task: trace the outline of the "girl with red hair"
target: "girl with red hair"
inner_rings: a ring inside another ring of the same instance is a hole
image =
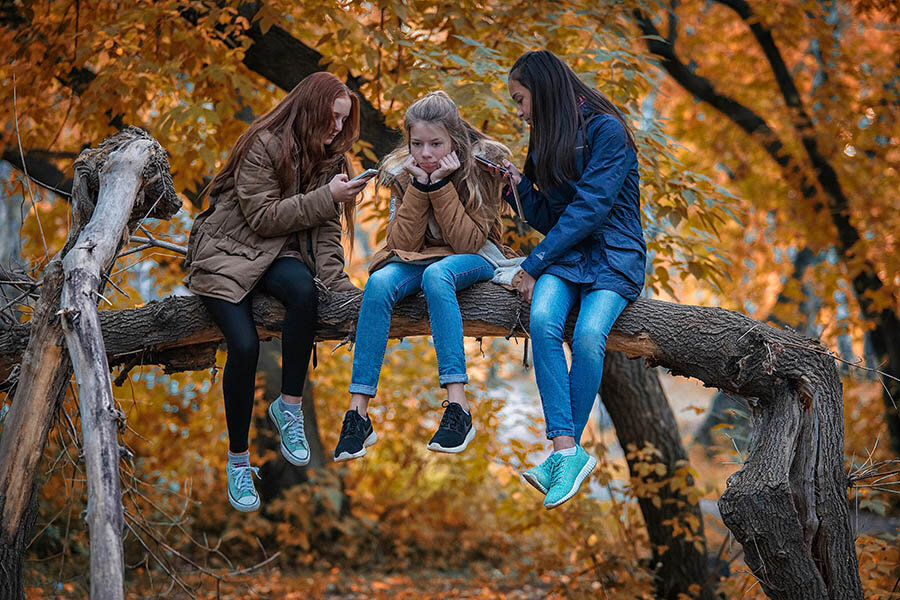
[[[317,280],[332,290],[355,290],[345,273],[341,235],[341,215],[353,245],[355,198],[368,181],[348,179],[350,167],[346,154],[359,136],[359,99],[333,74],[321,72],[306,77],[272,110],[255,120],[234,146],[224,166],[208,186],[209,207],[198,216],[191,230],[186,260],[188,289],[198,295],[225,338],[228,354],[222,380],[229,438],[227,473],[229,502],[239,511],[255,511],[261,502],[251,477],[258,472],[249,462],[248,437],[253,404],[259,341],[251,310],[252,292],[259,291],[273,296],[284,304],[282,393],[268,407],[268,413],[280,434],[282,455],[294,465],[305,465],[310,461],[301,408],[302,392],[314,341],[317,312]]]

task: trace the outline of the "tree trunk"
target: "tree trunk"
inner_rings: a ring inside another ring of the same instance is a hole
[[[763,320],[781,327],[789,326],[796,331],[808,337],[817,337],[816,324],[820,304],[815,297],[814,292],[809,284],[804,282],[805,273],[817,260],[816,254],[806,246],[794,256],[793,267],[790,281],[796,281],[800,285],[803,292],[803,299],[799,304],[797,314],[802,319],[798,322],[788,323],[776,316],[777,307],[796,303],[783,289],[777,298],[772,312]],[[723,423],[731,426],[729,434],[742,448],[748,438],[750,429],[749,409],[745,399],[720,392],[715,395],[706,417],[696,433],[696,440],[708,448],[713,442],[712,428]]]
[[[40,461],[53,419],[60,405],[72,372],[69,357],[63,348],[64,341],[57,313],[63,278],[61,260],[57,257],[46,267],[40,298],[32,316],[32,334],[21,360],[21,367],[12,403],[3,423],[3,434],[0,438],[0,559],[0,600],[24,599],[23,561],[29,532],[37,516],[37,478]]]
[[[133,193],[129,204],[135,204],[134,213],[126,212],[120,228],[111,220],[105,208],[100,210],[94,228],[107,232],[115,242],[110,262],[125,232],[124,223],[147,217],[168,218],[181,206],[172,187],[165,152],[144,131],[130,128],[106,140],[97,150],[86,150],[76,164],[77,181],[73,188],[73,220],[65,246],[50,262],[45,270],[42,291],[31,321],[25,328],[32,332],[20,362],[21,366],[15,395],[4,425],[4,434],[0,439],[0,511],[2,518],[0,537],[0,598],[23,598],[22,562],[28,533],[37,513],[35,502],[37,471],[49,430],[72,373],[71,355],[63,349],[64,340],[60,318],[60,303],[64,279],[68,296],[85,280],[77,272],[67,279],[64,275],[64,262],[69,270],[79,266],[80,260],[65,262],[75,240],[94,211],[94,200],[103,184],[100,172],[107,159],[123,142],[137,138],[148,140],[156,149],[140,174],[147,185],[142,194]],[[95,304],[74,322],[74,313],[68,313],[70,324],[80,328],[94,316],[95,335],[92,344],[77,347],[76,363],[99,361],[108,387],[108,372],[96,310],[96,293],[100,286],[99,271],[90,283],[95,286],[88,297]],[[90,490],[100,464],[94,464],[94,450],[89,452],[88,445],[97,446],[94,431],[84,431],[87,464]],[[118,476],[118,446],[112,436],[113,449],[106,448],[107,456],[115,456],[114,462],[102,465],[100,477]],[[88,512],[98,513],[102,519],[111,509],[108,500],[98,508],[95,499],[97,491],[95,486],[89,494]],[[104,254],[103,246],[91,241],[81,241],[76,252]],[[94,571],[92,575],[92,593],[96,596],[94,585],[116,586]],[[0,338],[5,340],[21,331],[21,325],[5,329]],[[97,411],[87,412],[82,406],[82,421],[87,423],[97,416]],[[106,204],[122,201],[113,188]],[[82,392],[89,394],[93,384],[82,381]],[[96,523],[91,522],[92,542],[97,531]],[[116,535],[121,536],[121,518]]]
[[[665,474],[659,476],[652,468],[643,481],[651,483],[670,480],[678,469],[688,469],[687,455],[681,442],[678,427],[656,373],[646,368],[642,360],[630,360],[620,352],[607,352],[604,363],[601,390],[602,400],[613,422],[621,446],[625,452],[632,478],[639,478],[635,456],[630,450],[640,450],[650,444],[657,450],[656,461],[665,467]],[[691,596],[691,586],[697,586],[702,590],[698,597],[703,600],[714,600],[714,583],[709,572],[702,513],[698,503],[691,503],[685,493],[688,488],[674,489],[666,484],[651,494],[637,497],[653,551],[653,561],[656,573],[657,598],[678,600],[680,594]],[[673,533],[673,520],[691,533]],[[692,487],[694,483],[690,475],[686,475],[685,484]]]
[[[63,261],[65,278],[61,302],[62,323],[78,386],[88,497],[86,519],[89,527],[91,551],[90,581],[92,598],[113,600],[124,597],[124,557],[122,545],[124,522],[119,475],[119,447],[117,437],[117,426],[120,416],[113,397],[102,333],[97,312],[97,300],[103,287],[101,278],[115,259],[136,199],[143,185],[142,175],[150,159],[154,141],[146,139],[135,139],[110,154],[99,176],[99,197],[92,217]]]

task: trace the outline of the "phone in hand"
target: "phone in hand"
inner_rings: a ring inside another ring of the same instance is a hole
[[[378,174],[378,170],[373,168],[369,168],[360,173],[353,177],[350,181],[368,180]]]
[[[473,157],[478,161],[484,164],[492,167],[497,169],[501,174],[506,175],[509,173],[509,170],[493,161],[483,156],[478,154],[474,154]]]

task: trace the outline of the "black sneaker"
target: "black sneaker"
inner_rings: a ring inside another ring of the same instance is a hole
[[[334,462],[341,462],[361,457],[366,454],[366,447],[373,445],[378,439],[369,418],[364,418],[354,409],[350,409],[345,415],[339,441],[334,451]]]
[[[429,450],[448,453],[462,453],[474,437],[475,431],[471,415],[466,413],[459,404],[445,400],[441,405],[446,408],[438,429],[427,446]]]

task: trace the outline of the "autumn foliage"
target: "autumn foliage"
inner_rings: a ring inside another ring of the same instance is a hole
[[[872,356],[865,333],[871,329],[850,282],[866,262],[881,277],[882,288],[865,296],[877,309],[897,311],[900,90],[896,11],[887,2],[753,2],[758,18],[771,28],[809,108],[822,151],[834,166],[849,200],[849,217],[862,236],[849,258],[840,254],[832,222],[813,209],[821,190],[804,199],[795,171],[777,165],[757,140],[670,78],[645,42],[635,16],[647,3],[387,1],[372,3],[158,1],[6,2],[0,10],[3,157],[19,167],[27,157],[33,178],[64,191],[75,155],[127,124],[142,126],[168,150],[175,187],[185,197],[184,210],[170,222],[146,222],[152,235],[181,245],[200,206],[192,201],[204,179],[213,175],[251,116],[265,113],[285,92],[246,64],[258,38],[276,27],[322,55],[320,67],[355,80],[363,97],[395,128],[408,104],[428,90],[443,88],[459,103],[466,119],[511,146],[520,164],[528,138],[505,92],[505,73],[521,51],[547,46],[617,102],[634,125],[641,163],[643,213],[649,256],[647,290],[653,296],[738,310],[760,320],[773,319],[821,339],[849,362]],[[689,447],[690,462],[665,479],[655,472],[653,447],[619,449],[613,430],[592,425],[585,446],[601,461],[589,480],[590,493],[548,513],[517,472],[546,452],[539,401],[522,362],[524,340],[466,340],[478,435],[464,455],[435,455],[424,448],[441,415],[436,360],[429,337],[390,342],[372,415],[380,440],[364,460],[336,465],[329,462],[346,405],[351,361],[348,345],[320,344],[311,379],[325,462],[250,515],[232,511],[224,494],[225,421],[220,382],[224,353],[210,371],[168,374],[138,365],[113,390],[128,423],[121,433],[129,597],[220,597],[653,598],[655,565],[636,499],[660,502],[661,489],[682,491],[690,502],[713,507],[747,444],[728,424],[716,430],[714,448]],[[82,514],[87,502],[79,444],[77,390],[73,384],[48,441],[26,574],[31,596],[85,597],[90,546]],[[749,28],[724,2],[680,3],[675,28],[679,53],[692,69],[766,118],[788,151],[802,156],[803,139]],[[3,182],[3,201],[23,213],[19,267],[35,278],[64,240],[70,219],[65,196],[26,181],[19,169]],[[885,486],[855,487],[847,495],[859,517],[880,516],[856,542],[866,598],[891,598],[897,577],[896,503]],[[846,367],[844,385],[847,472],[853,474],[872,462],[894,458],[885,425],[881,382],[872,372]],[[157,248],[123,257],[116,263],[105,298],[115,307],[129,307],[184,291],[180,255]],[[672,535],[707,547],[718,592],[725,598],[765,597],[715,515],[706,510],[705,540],[691,519],[670,522]],[[361,229],[348,271],[359,288],[365,283],[367,257],[383,240],[387,192],[370,188],[360,208]],[[528,249],[536,234],[509,220],[509,245]],[[264,415],[267,382],[279,369],[262,369],[255,415]],[[671,22],[666,2],[649,14],[663,35]],[[357,166],[378,159],[365,138],[355,147]],[[263,442],[251,450],[259,464],[283,459]],[[805,247],[815,256],[799,279],[794,276],[797,256]],[[256,419],[250,440],[273,438],[267,422]],[[0,419],[9,406],[8,388],[0,388]],[[631,478],[624,456],[646,466]],[[16,304],[21,322],[30,319],[25,300]]]

